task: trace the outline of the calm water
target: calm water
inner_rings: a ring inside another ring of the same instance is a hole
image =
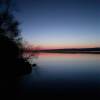
[[[87,86],[87,87],[92,86],[99,86],[100,82],[100,55],[94,54],[65,54],[47,53],[42,53],[38,56],[40,57],[34,61],[39,65],[37,67],[33,67],[33,69],[32,73],[21,78],[21,86],[25,88],[30,89],[34,87],[37,88],[41,87],[54,88],[72,87]]]

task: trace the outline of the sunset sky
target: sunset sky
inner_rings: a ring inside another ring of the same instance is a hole
[[[22,35],[26,41],[27,40],[30,43],[34,45],[39,46],[43,48],[71,48],[76,47],[74,48],[81,47],[100,47],[100,0],[15,0],[16,4],[18,7],[19,11],[14,13],[16,17],[20,22],[20,28],[22,32]]]

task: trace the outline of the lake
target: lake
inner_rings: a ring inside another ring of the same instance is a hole
[[[50,91],[54,92],[63,91],[68,91],[66,92],[77,90],[77,91],[81,89],[82,90],[86,92],[85,89],[89,89],[94,91],[98,89],[100,89],[100,55],[98,54],[66,54],[60,53],[62,54],[52,53],[41,53],[38,58],[39,59],[34,59],[34,56],[32,60],[37,63],[37,67],[33,67],[32,73],[28,75],[26,75],[20,79],[20,87],[24,89],[25,92],[25,90],[30,91],[47,91],[47,89],[50,93]],[[100,94],[100,91],[99,92]]]

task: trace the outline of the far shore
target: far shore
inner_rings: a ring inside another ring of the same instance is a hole
[[[32,50],[28,52],[32,52],[45,53],[70,53],[74,54],[78,53],[85,54],[100,54],[100,48],[71,48],[67,49],[53,49],[39,50]]]
[[[67,52],[69,51],[41,51],[38,53],[61,53],[72,54],[76,54],[80,53],[81,54],[100,54],[100,52],[94,52],[96,51],[90,52],[86,51],[82,52],[81,50],[81,52],[79,51],[75,52],[77,51],[69,52],[71,51]]]

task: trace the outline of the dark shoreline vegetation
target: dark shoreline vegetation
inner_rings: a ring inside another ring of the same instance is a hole
[[[10,83],[10,79],[13,79],[13,75],[15,75],[15,78],[28,74],[32,72],[32,64],[27,60],[31,57],[25,58],[23,57],[24,49],[25,49],[24,46],[27,45],[22,43],[24,42],[22,37],[21,34],[19,27],[19,22],[15,19],[17,18],[13,15],[13,11],[11,10],[12,6],[12,0],[8,0],[2,1],[4,0],[0,1],[0,6],[4,6],[4,7],[3,11],[0,7],[0,68],[1,66],[0,73],[0,78],[3,80],[5,80],[4,82],[2,81],[2,85],[6,81],[7,85]]]
[[[0,75],[2,75],[4,73],[6,74],[2,77],[5,79],[11,77],[10,75],[14,73],[16,76],[17,77],[30,73],[31,73],[32,69],[32,65],[26,60],[28,59],[25,59],[22,55],[24,51],[18,47],[20,46],[17,45],[17,43],[5,36],[0,35],[0,47],[1,45],[0,53],[0,57],[1,63],[0,61],[0,66],[2,66],[0,71]],[[15,72],[11,71],[14,70],[15,70]]]

